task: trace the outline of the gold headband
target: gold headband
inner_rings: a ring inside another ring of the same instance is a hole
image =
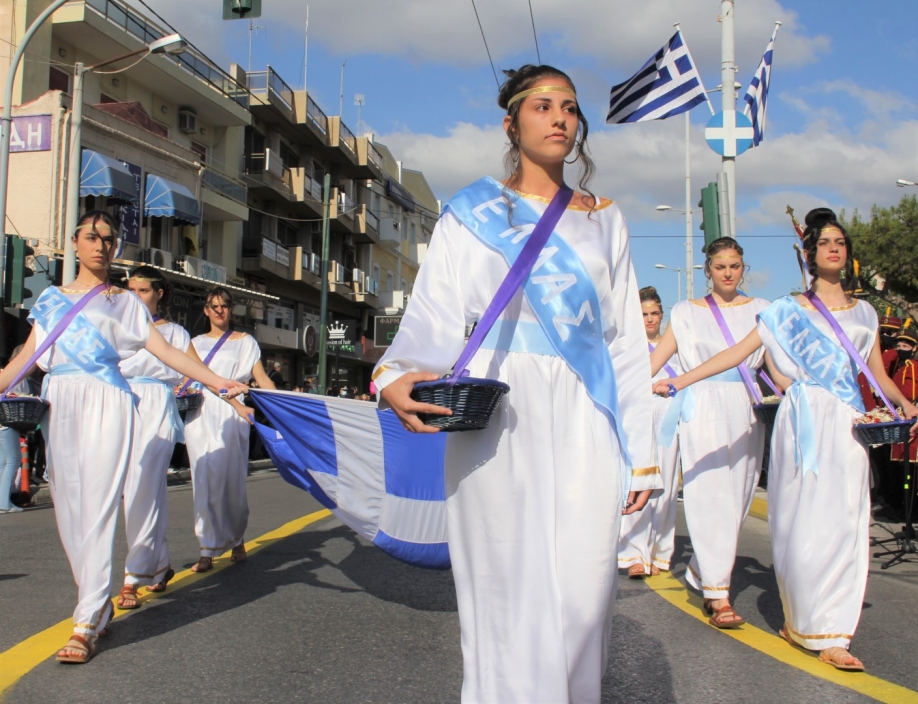
[[[731,255],[729,254],[716,254],[711,257],[712,260],[717,259],[737,259],[742,260],[742,256],[735,253]]]
[[[661,304],[654,301],[645,301],[641,303],[642,309],[647,308],[658,308],[662,309]]]
[[[508,111],[514,103],[530,95],[541,93],[554,92],[558,92],[570,94],[576,98],[576,93],[572,88],[563,86],[541,86],[521,91],[515,95],[508,101],[507,108]]]
[[[135,281],[157,283],[162,283],[163,280],[160,278],[152,278],[141,276],[134,275],[129,277],[129,281]]]

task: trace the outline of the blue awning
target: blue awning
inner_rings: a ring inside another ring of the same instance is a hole
[[[186,187],[153,174],[148,174],[146,178],[146,195],[144,209],[144,216],[149,217],[172,217],[192,225],[200,223],[200,206],[195,196]]]
[[[137,205],[139,201],[138,189],[134,176],[122,162],[87,149],[83,149],[81,158],[80,197],[91,196],[108,196],[129,203]]]

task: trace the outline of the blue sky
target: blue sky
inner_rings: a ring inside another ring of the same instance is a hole
[[[918,6],[911,0],[892,0],[884,5],[854,0],[736,0],[737,81],[747,87],[777,20],[784,22],[776,40],[765,142],[737,159],[738,236],[752,270],[747,292],[771,299],[800,284],[786,204],[793,205],[799,217],[816,205],[867,211],[872,204],[892,205],[906,192],[894,186],[897,178],[918,180],[918,123],[915,93],[918,64]],[[328,114],[338,114],[341,65],[346,59],[343,118],[354,132],[371,131],[411,168],[423,169],[437,196],[443,199],[483,173],[501,177],[502,134],[494,80],[470,0],[318,0],[309,3],[308,90]],[[718,0],[620,0],[602,3],[585,0],[531,0],[542,60],[569,73],[577,86],[580,102],[591,123],[590,142],[597,169],[593,190],[618,202],[630,224],[635,268],[641,285],[655,284],[668,305],[677,300],[676,273],[654,269],[655,264],[684,266],[684,218],[678,213],[657,213],[658,203],[684,208],[684,118],[633,125],[607,126],[602,121],[610,87],[635,72],[671,35],[678,20],[708,89],[720,84],[720,33]],[[301,0],[263,0],[264,12],[252,43],[253,71],[271,65],[293,88],[302,88],[306,3]],[[219,22],[219,2],[146,1],[220,64],[248,64],[248,22]],[[475,0],[497,70],[536,60],[527,0]],[[710,112],[703,104],[692,111],[692,200],[719,169],[719,159],[705,144],[702,131]],[[701,263],[700,216],[695,215],[695,263]],[[366,96],[359,129],[354,94]],[[696,278],[695,295],[703,294],[703,279]],[[711,97],[719,110],[720,94]]]

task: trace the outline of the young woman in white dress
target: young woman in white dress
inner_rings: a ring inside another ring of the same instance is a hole
[[[704,610],[710,615],[710,623],[719,628],[736,628],[744,622],[730,604],[730,587],[740,529],[750,507],[759,478],[764,446],[764,427],[756,420],[752,408],[753,399],[736,369],[694,387],[693,398],[678,399],[682,406],[679,436],[683,482],[684,511],[693,549],[686,576],[688,584],[704,593]],[[729,346],[705,298],[680,302],[673,308],[668,329],[650,357],[652,373],[657,374],[675,353],[683,369],[692,369]],[[756,315],[768,305],[768,301],[744,296],[738,289],[745,271],[742,247],[732,238],[721,238],[708,245],[704,271],[712,286],[712,296],[735,340],[740,339],[756,326]],[[756,351],[745,361],[752,375],[763,363],[763,351]]]
[[[674,546],[677,507],[679,454],[678,437],[672,437],[669,446],[660,443],[660,436],[667,411],[672,403],[672,398],[655,396],[653,402],[654,418],[653,435],[646,434],[657,443],[657,455],[660,466],[663,491],[657,496],[653,496],[643,510],[623,517],[618,559],[620,569],[627,569],[629,577],[639,579],[648,575],[658,575],[661,570],[669,572]],[[651,350],[660,342],[663,311],[661,300],[654,286],[640,289],[641,308],[648,345]],[[654,381],[670,378],[670,373],[679,374],[682,370],[674,355],[664,368],[653,377]]]
[[[670,382],[680,390],[709,376],[723,372],[764,347],[769,353],[777,370],[775,381],[788,392],[777,413],[771,446],[768,488],[768,508],[775,569],[786,620],[780,634],[794,645],[819,652],[819,659],[840,669],[861,671],[864,664],[848,652],[861,612],[868,574],[870,509],[868,452],[851,428],[861,411],[820,384],[784,350],[776,335],[793,316],[803,317],[824,336],[821,344],[830,349],[813,348],[809,335],[804,357],[811,355],[818,374],[831,357],[844,361],[853,396],[862,407],[856,379],[857,372],[824,316],[803,295],[777,301],[761,317],[756,328],[735,346]],[[918,411],[886,375],[877,334],[879,318],[870,304],[847,297],[842,282],[851,276],[852,242],[830,209],[820,207],[807,215],[803,242],[812,280],[811,289],[826,306],[867,363],[886,396],[910,418],[918,417]],[[776,326],[768,323],[777,309],[794,311]],[[806,467],[807,442],[817,466]],[[657,383],[654,391],[666,393],[666,381]],[[803,429],[803,415],[808,414],[813,427]]]
[[[113,613],[111,602],[112,563],[117,511],[130,458],[134,423],[137,417],[133,398],[115,363],[99,368],[112,355],[124,359],[144,348],[172,368],[233,396],[243,391],[243,384],[218,376],[166,342],[157,331],[146,308],[135,296],[112,286],[92,299],[65,333],[36,363],[49,372],[45,395],[51,406],[41,424],[47,438],[47,472],[60,536],[79,591],[79,601],[74,612],[74,634],[57,655],[58,662],[85,663],[94,655],[97,637],[105,632]],[[52,287],[42,293],[32,310],[33,329],[21,353],[0,374],[0,391],[5,390],[51,331],[43,328],[38,316],[49,300],[63,294],[72,304],[100,285],[108,286],[109,266],[116,248],[117,223],[104,211],[91,211],[81,218],[71,241],[81,267],[75,280],[60,288]],[[87,373],[65,353],[66,348],[78,352],[82,366],[97,368],[94,373]],[[112,353],[97,352],[101,345]],[[89,345],[82,344],[98,335]]]
[[[593,166],[586,154],[587,127],[569,77],[549,66],[526,66],[508,75],[498,97],[510,146],[506,158],[511,175],[503,184],[484,178],[463,191],[465,200],[454,198],[437,225],[398,334],[373,374],[384,407],[388,404],[411,432],[436,432],[418,419],[417,412],[446,413],[445,409],[413,401],[409,395],[415,383],[437,379],[454,365],[464,346],[466,328],[480,319],[509,271],[508,260],[466,226],[467,215],[491,223],[495,231],[529,233],[507,225],[522,212],[534,221],[564,185],[564,160],[573,150],[584,171],[579,188],[559,221],[543,257],[572,247],[588,272],[576,281],[594,288],[601,304],[587,317],[579,305],[565,318],[552,319],[570,335],[580,335],[578,324],[599,326],[596,366],[614,367],[621,426],[614,426],[547,335],[552,331],[537,314],[538,301],[518,290],[468,367],[472,377],[497,378],[511,387],[485,430],[450,434],[446,444],[445,471],[449,549],[458,598],[463,659],[462,702],[598,702],[607,657],[618,570],[616,555],[622,511],[639,510],[659,483],[659,473],[646,432],[652,421],[648,356],[626,225],[618,206],[585,190]],[[455,203],[475,204],[472,193],[489,199],[473,209],[454,210]],[[560,277],[552,295],[563,296],[571,275]],[[623,494],[623,473],[634,476],[630,495]]]
[[[169,581],[175,574],[171,566],[166,535],[168,520],[167,472],[175,444],[183,441],[183,425],[176,406],[174,388],[184,378],[144,349],[120,363],[121,372],[138,398],[139,421],[135,423],[131,457],[124,488],[125,527],[128,545],[124,582],[116,605],[122,610],[138,608],[137,586],[147,585],[152,592],[164,591]],[[168,307],[170,290],[161,272],[151,266],[140,266],[130,272],[126,287],[139,298],[152,316],[156,329],[169,344],[197,359],[193,349],[189,351],[190,336],[183,327],[164,319]]]
[[[211,393],[205,393],[201,407],[186,414],[185,439],[191,468],[194,503],[195,532],[200,546],[200,559],[191,569],[196,572],[209,571],[213,565],[213,558],[230,549],[233,563],[246,560],[243,534],[247,525],[248,515],[246,488],[251,410],[244,405],[241,396],[225,403]],[[262,364],[260,348],[252,335],[233,331],[208,365],[209,369],[244,384],[254,377],[260,388],[275,389]],[[204,360],[223,335],[230,330],[233,302],[232,294],[225,287],[215,286],[207,293],[204,312],[210,323],[210,331],[193,339],[191,343],[199,358]]]

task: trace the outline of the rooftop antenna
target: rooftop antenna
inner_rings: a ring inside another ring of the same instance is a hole
[[[247,74],[251,73],[252,61],[253,34],[260,29],[265,30],[266,26],[257,24],[256,20],[250,18],[249,23],[249,40],[248,55]]]
[[[304,53],[303,76],[303,88],[305,92],[307,89],[307,80],[308,58],[308,39],[309,7],[307,4],[306,9],[306,14],[304,40]]]
[[[362,120],[361,122],[362,107],[365,103],[365,98],[364,94],[357,93],[354,97],[354,103],[357,108],[357,122],[356,126],[359,134],[363,134],[365,131],[365,129],[361,129]]]

